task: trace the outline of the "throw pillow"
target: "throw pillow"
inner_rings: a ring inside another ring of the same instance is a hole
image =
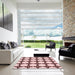
[[[2,42],[0,44],[0,49],[8,49],[8,47],[6,43]]]
[[[11,49],[11,45],[8,43],[7,42],[8,49]]]
[[[0,42],[0,50],[1,48],[2,42]]]
[[[17,43],[15,42],[10,42],[12,48],[16,48],[17,47]]]

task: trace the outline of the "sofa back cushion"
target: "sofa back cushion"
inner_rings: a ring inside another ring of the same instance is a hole
[[[75,44],[71,44],[69,47],[69,50],[73,53],[75,53]]]
[[[54,48],[55,46],[55,42],[50,42],[50,47]]]

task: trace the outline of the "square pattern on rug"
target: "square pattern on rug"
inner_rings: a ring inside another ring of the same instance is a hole
[[[24,57],[20,58],[20,59],[16,65],[13,67],[16,69],[50,69],[48,68],[53,69],[62,69],[62,67],[51,57]]]

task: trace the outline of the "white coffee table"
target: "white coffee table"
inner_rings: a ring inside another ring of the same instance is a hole
[[[33,53],[34,57],[49,57],[49,52],[44,50],[38,49],[34,49],[34,55]]]

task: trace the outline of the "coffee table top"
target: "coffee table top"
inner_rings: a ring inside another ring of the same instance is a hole
[[[42,49],[36,49],[35,51],[34,49],[34,54],[49,54],[49,52]]]

